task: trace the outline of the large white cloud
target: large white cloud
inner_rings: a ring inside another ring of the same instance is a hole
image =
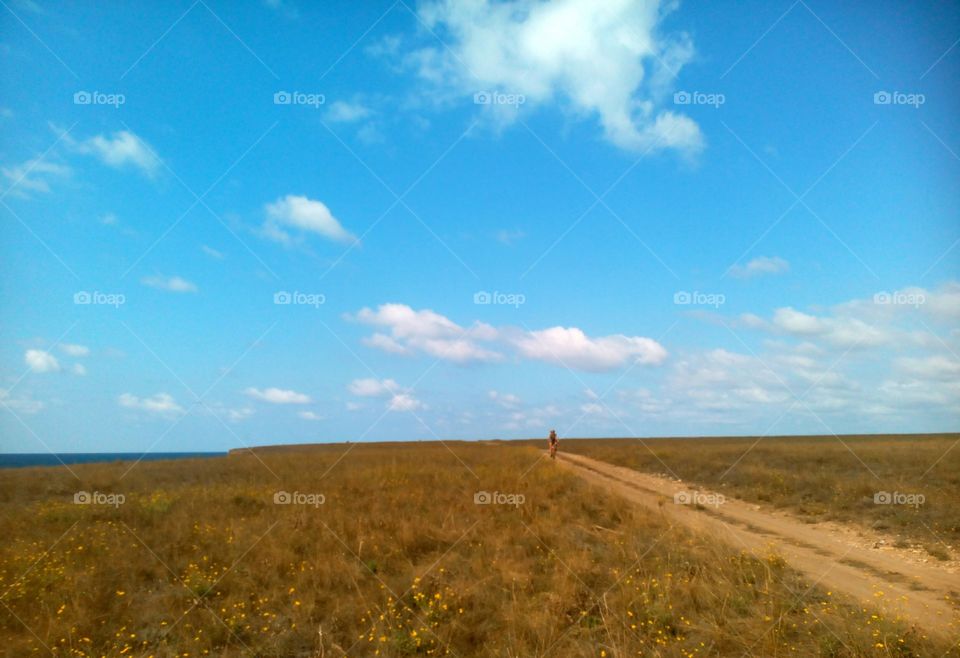
[[[266,220],[263,226],[263,233],[268,238],[284,244],[291,244],[297,239],[289,233],[291,228],[301,232],[312,233],[338,242],[351,243],[357,239],[346,230],[325,204],[319,201],[310,199],[306,196],[289,194],[265,206]]]
[[[682,410],[757,413],[762,407],[783,414],[793,405],[793,413],[831,414],[842,412],[862,422],[870,417],[927,419],[915,416],[921,408],[923,417],[960,418],[960,334],[954,330],[960,313],[960,285],[949,281],[934,289],[911,287],[877,293],[828,307],[817,307],[814,314],[788,307],[776,309],[769,320],[754,314],[744,314],[732,325],[774,334],[756,354],[736,354],[720,350],[690,355],[678,360],[667,379],[667,392],[674,400],[685,400]],[[796,405],[794,395],[806,397]]]
[[[404,304],[389,303],[381,305],[377,309],[363,308],[354,317],[359,322],[389,329],[390,335],[377,333],[363,341],[369,346],[393,353],[411,353],[422,352],[441,359],[462,363],[474,361],[494,361],[502,358],[501,354],[482,345],[497,338],[497,331],[489,325],[477,322],[470,327],[464,328],[445,317],[429,309],[415,310]]]
[[[503,2],[490,0],[443,0],[424,4],[419,9],[421,19],[445,43],[416,51],[408,58],[422,78],[449,96],[489,92],[523,95],[523,109],[553,103],[569,109],[573,115],[597,117],[608,141],[633,152],[673,148],[696,153],[704,144],[699,126],[687,116],[662,108],[670,80],[694,55],[693,43],[685,33],[670,38],[662,34],[661,21],[677,4],[673,2],[661,3],[657,0],[517,0]],[[482,107],[500,122],[511,122],[518,112],[508,104],[492,102]]]
[[[542,330],[525,332],[512,339],[521,356],[528,358],[587,371],[601,371],[617,369],[629,364],[658,365],[667,358],[667,350],[655,340],[644,337],[617,335],[594,338],[588,336],[580,329],[560,326]]]
[[[34,372],[41,373],[58,372],[61,368],[59,361],[51,354],[45,350],[33,349],[28,349],[25,354],[24,359],[27,366]]]
[[[388,329],[390,334],[376,333],[364,339],[366,345],[391,353],[406,354],[424,353],[437,358],[460,363],[503,360],[504,354],[498,349],[512,349],[518,357],[589,371],[613,370],[633,363],[658,366],[668,355],[662,345],[649,338],[635,336],[615,335],[592,338],[578,328],[555,327],[537,331],[530,331],[509,327],[498,328],[478,321],[466,328],[430,309],[416,310],[404,304],[391,303],[382,305],[375,309],[363,308],[354,317],[357,321]]]
[[[942,342],[930,332],[930,325],[954,324],[960,317],[960,283],[951,281],[933,289],[914,286],[890,291],[878,291],[869,297],[852,300],[810,313],[790,307],[777,308],[769,321],[751,313],[741,314],[738,325],[771,332],[813,342],[822,347],[833,348],[871,348],[900,345],[942,347]]]

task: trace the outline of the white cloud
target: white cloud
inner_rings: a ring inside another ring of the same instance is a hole
[[[960,381],[960,360],[952,355],[933,355],[925,357],[903,357],[896,360],[895,365],[902,371],[924,379]]]
[[[311,398],[308,395],[291,390],[272,387],[271,388],[261,389],[250,387],[243,392],[249,396],[256,399],[274,404],[306,404],[311,402]]]
[[[263,4],[271,9],[276,11],[286,18],[291,20],[299,18],[299,9],[293,4],[284,0],[264,0]]]
[[[509,413],[502,425],[503,428],[509,430],[532,429],[540,431],[549,426],[551,423],[562,415],[562,411],[555,405],[550,404],[521,409],[514,410]]]
[[[346,230],[323,202],[310,199],[305,196],[291,194],[265,206],[266,220],[262,228],[264,235],[270,239],[285,244],[293,244],[296,240],[287,230],[291,228],[304,232],[313,233],[334,241],[349,243],[356,242],[356,237]]]
[[[591,338],[578,328],[558,327],[526,332],[513,338],[513,342],[523,357],[587,371],[602,371],[620,368],[628,364],[659,365],[667,358],[667,350],[655,340],[644,337],[614,335],[596,338]]]
[[[898,293],[909,295],[921,294],[924,296],[923,311],[938,319],[945,320],[953,320],[960,319],[960,282],[952,281],[945,284],[938,290],[926,290],[919,288],[909,288]]]
[[[27,397],[11,397],[11,393],[10,389],[0,388],[0,404],[16,412],[28,414],[33,414],[37,413],[45,407],[44,403]]]
[[[403,354],[424,353],[434,357],[459,363],[502,360],[505,355],[485,344],[498,343],[515,349],[520,357],[591,371],[611,370],[632,363],[658,365],[667,357],[666,350],[658,342],[645,337],[616,335],[592,338],[577,328],[556,327],[539,331],[522,331],[511,328],[497,328],[485,323],[477,322],[468,327],[463,327],[430,309],[416,310],[404,304],[389,303],[375,309],[363,308],[352,318],[363,323],[389,328],[390,334],[377,333],[362,340],[367,345],[390,353]]]
[[[755,350],[745,344],[743,353],[722,349],[682,351],[665,364],[663,375],[647,388],[618,387],[614,393],[619,404],[614,413],[588,389],[583,391],[586,398],[571,406],[568,398],[541,408],[489,408],[485,416],[508,430],[541,432],[559,419],[562,429],[583,421],[585,431],[600,435],[606,423],[622,432],[625,427],[657,434],[695,433],[726,434],[769,432],[794,434],[911,431],[943,431],[960,423],[960,331],[956,330],[954,298],[960,288],[952,281],[935,289],[905,288],[874,299],[872,295],[828,307],[816,306],[808,313],[788,306],[773,312],[768,320],[749,313],[730,326],[755,328],[773,335],[762,338]],[[513,338],[518,334],[500,328],[501,336]],[[496,403],[501,395],[494,390],[487,396]]]
[[[150,177],[156,174],[162,163],[156,155],[154,150],[144,141],[132,132],[122,130],[108,136],[102,135],[97,135],[80,142],[69,141],[78,152],[93,155],[109,166],[116,168],[122,168],[132,166],[137,168]]]
[[[226,410],[227,419],[231,422],[236,423],[246,419],[254,415],[254,409],[247,407],[241,408],[231,408]]]
[[[517,395],[506,393],[501,393],[495,390],[490,390],[488,393],[488,398],[494,401],[501,406],[508,409],[518,408],[521,404],[521,400]]]
[[[790,378],[787,373],[772,371],[773,364],[756,356],[737,353],[722,349],[715,349],[690,355],[676,361],[667,378],[667,390],[674,399],[682,401],[678,406],[686,406],[690,412],[731,412],[752,410],[761,405],[777,403],[782,404],[793,398],[784,383]]]
[[[743,313],[739,318],[738,324],[752,329],[762,329],[768,327],[767,322],[757,315],[752,313]]]
[[[526,233],[524,231],[517,229],[513,230],[501,229],[494,236],[497,241],[508,246],[512,246],[525,237],[526,237]]]
[[[359,121],[372,115],[372,110],[364,105],[357,103],[342,101],[334,101],[328,105],[325,114],[325,118],[329,121],[337,123],[349,123]]]
[[[684,33],[668,39],[660,23],[677,3],[579,0],[517,0],[508,2],[443,0],[422,5],[419,10],[422,21],[443,40],[444,46],[432,46],[413,52],[406,61],[447,100],[484,91],[523,95],[524,101],[519,110],[556,103],[578,117],[596,116],[607,140],[621,148],[638,152],[672,147],[693,154],[703,147],[702,133],[693,119],[662,107],[670,82],[695,53],[692,42]],[[493,103],[481,106],[500,125],[512,123],[519,113],[513,105]]]
[[[225,256],[223,253],[206,245],[202,245],[201,249],[203,253],[216,260],[223,260]]]
[[[364,144],[369,146],[377,144],[381,144],[386,141],[386,137],[375,122],[367,122],[357,130],[356,137]]]
[[[324,420],[324,417],[312,411],[302,411],[297,414],[299,418],[310,421],[317,421]]]
[[[715,350],[687,355],[673,363],[659,396],[648,395],[643,402],[656,402],[641,411],[649,417],[745,424],[765,416],[765,423],[786,422],[792,433],[832,431],[889,431],[891,419],[907,430],[906,419],[916,428],[935,428],[940,424],[960,419],[960,360],[956,356],[958,334],[940,334],[954,325],[952,297],[958,289],[953,281],[935,290],[911,288],[853,300],[808,313],[789,307],[776,309],[770,322],[750,313],[740,317],[737,324],[779,335],[782,339],[764,341],[758,356]],[[886,424],[870,424],[872,417],[882,418]],[[846,426],[833,428],[839,421]]]
[[[183,411],[182,407],[178,404],[172,396],[164,392],[160,392],[150,397],[144,398],[140,398],[129,393],[123,393],[118,398],[118,403],[123,407],[142,410],[152,413],[162,414],[177,413]]]
[[[388,409],[391,411],[403,412],[414,411],[424,408],[425,406],[422,402],[411,395],[406,393],[399,393],[391,397],[388,403]]]
[[[483,323],[476,323],[468,328],[461,327],[447,318],[429,309],[417,311],[406,305],[392,303],[380,305],[376,310],[362,308],[354,318],[361,323],[390,328],[390,335],[377,334],[365,340],[365,344],[388,352],[399,353],[422,352],[435,357],[460,363],[499,360],[503,356],[496,352],[485,348],[479,343],[493,340],[498,335],[494,328]]]
[[[39,373],[46,373],[60,371],[61,367],[57,359],[53,355],[46,351],[37,349],[30,349],[26,351],[24,358],[26,365],[33,371]]]
[[[409,354],[410,350],[391,337],[380,333],[376,333],[371,336],[362,339],[363,344],[389,353],[398,354]]]
[[[47,161],[37,157],[15,165],[0,167],[0,172],[10,182],[9,193],[21,197],[26,197],[28,192],[48,193],[50,189],[50,180],[56,178],[66,178],[72,174],[71,168],[65,165]]]
[[[72,365],[71,372],[75,375],[80,376],[84,376],[88,373],[86,368],[83,364],[77,363]]]
[[[600,416],[607,415],[607,409],[602,404],[595,402],[588,402],[590,403],[585,403],[580,406],[580,411],[586,415],[596,415]]]
[[[394,380],[390,379],[379,380],[372,378],[354,379],[348,386],[348,389],[351,394],[362,397],[377,397],[389,395],[399,390],[399,385]]]
[[[64,343],[59,345],[59,349],[69,356],[76,357],[85,357],[89,355],[90,351],[89,347],[83,345]]]
[[[776,310],[773,321],[776,326],[788,333],[799,335],[814,336],[824,333],[826,326],[825,322],[817,317],[794,310],[793,308],[788,307]]]
[[[892,338],[890,332],[855,317],[844,316],[828,317],[819,317],[798,311],[790,307],[776,309],[773,319],[773,326],[780,331],[797,337],[820,338],[835,346],[848,348],[877,346],[890,342]]]
[[[730,275],[737,278],[751,278],[757,276],[768,274],[774,275],[784,273],[789,270],[789,262],[779,257],[765,257],[761,256],[751,260],[745,265],[736,264],[730,268]]]
[[[390,411],[413,411],[427,407],[425,404],[413,396],[412,391],[402,387],[393,379],[362,378],[353,380],[348,386],[348,390],[352,395],[369,398],[387,398],[386,408]],[[363,407],[356,403],[348,402],[347,409],[353,411]]]
[[[197,292],[197,286],[191,282],[178,276],[171,276],[154,275],[142,278],[140,283],[157,289],[180,293],[193,292]]]

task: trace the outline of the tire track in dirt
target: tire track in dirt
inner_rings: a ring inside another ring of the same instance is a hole
[[[960,575],[931,564],[921,564],[903,560],[900,556],[853,545],[840,533],[811,525],[789,515],[775,514],[756,505],[737,500],[728,500],[715,507],[674,504],[674,494],[695,490],[702,494],[710,493],[683,483],[621,467],[574,454],[559,454],[559,462],[591,483],[662,513],[671,519],[688,527],[760,556],[774,551],[782,556],[791,567],[804,574],[811,582],[832,591],[841,592],[894,618],[900,618],[928,633],[953,642],[955,647],[960,641]]]

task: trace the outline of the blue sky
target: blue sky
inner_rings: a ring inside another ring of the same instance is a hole
[[[3,220],[0,450],[17,452],[220,449],[281,442],[543,436],[553,426],[565,437],[944,431],[956,428],[960,415],[960,268],[958,79],[960,7],[877,2],[864,7],[797,1],[724,6],[644,2],[344,2],[143,3],[134,11],[37,1],[5,3],[0,21],[1,212]]]

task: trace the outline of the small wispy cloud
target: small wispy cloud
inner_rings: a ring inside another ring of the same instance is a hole
[[[742,279],[765,275],[772,275],[781,274],[789,271],[789,262],[782,258],[778,257],[765,257],[761,256],[751,260],[745,265],[736,264],[730,268],[729,272],[731,276]]]
[[[142,278],[141,283],[146,286],[161,290],[178,293],[193,293],[198,291],[197,285],[179,276],[172,276],[154,275]]]
[[[118,404],[123,407],[145,411],[150,413],[161,414],[168,414],[182,412],[183,409],[169,393],[161,392],[152,396],[142,398],[129,393],[123,393],[118,398]]]
[[[273,404],[307,404],[311,402],[311,398],[308,395],[291,390],[272,387],[264,389],[259,389],[251,387],[243,391],[246,395],[255,399]]]
[[[512,246],[528,235],[524,231],[517,229],[510,230],[508,229],[500,229],[494,236],[497,241],[508,246]]]

